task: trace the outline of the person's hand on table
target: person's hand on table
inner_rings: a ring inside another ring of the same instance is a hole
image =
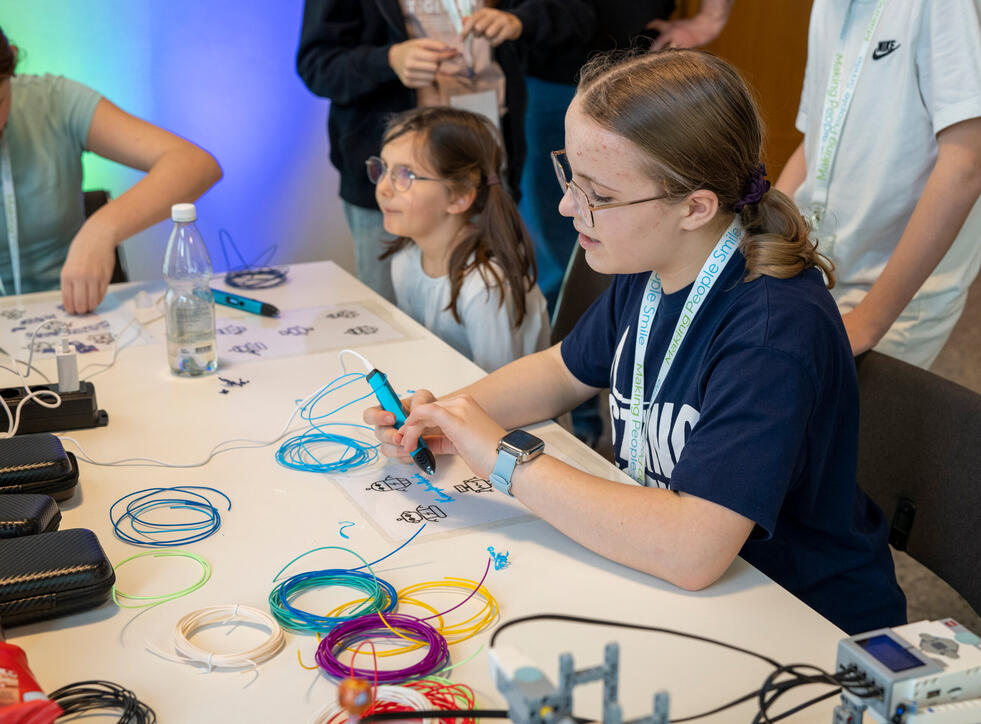
[[[70,244],[68,253],[60,275],[61,281],[62,301],[66,312],[70,314],[84,314],[95,310],[105,296],[115,265],[115,244],[109,236],[100,232],[92,223],[85,223]]]
[[[431,38],[418,38],[391,45],[388,54],[388,61],[402,84],[408,88],[423,88],[433,83],[440,62],[458,56],[458,51],[442,42]]]
[[[404,406],[410,412],[405,423],[398,431],[394,429],[395,416],[379,407],[370,408],[364,412],[364,421],[375,427],[375,433],[381,444],[379,450],[384,456],[397,458],[406,463],[411,463],[411,453],[418,447],[418,438],[422,435],[434,454],[458,454],[475,474],[487,478],[492,471],[497,457],[497,443],[508,431],[499,425],[468,395],[460,395],[438,401],[428,390],[418,391]]]
[[[504,42],[519,39],[523,31],[523,25],[520,19],[514,14],[497,9],[484,7],[474,13],[465,20],[460,36],[465,39],[471,32],[474,37],[484,37],[489,41],[492,47],[496,47]]]

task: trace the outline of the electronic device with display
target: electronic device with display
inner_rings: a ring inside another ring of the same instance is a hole
[[[838,672],[853,672],[863,676],[874,696],[860,698],[844,691],[841,704],[835,711],[834,724],[859,724],[866,709],[876,721],[892,724],[978,724],[981,720],[981,638],[951,618],[937,621],[924,621],[888,629],[880,629],[847,638],[839,642],[836,665]]]

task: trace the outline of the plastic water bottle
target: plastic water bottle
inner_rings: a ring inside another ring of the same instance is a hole
[[[165,313],[168,360],[173,373],[182,376],[199,376],[214,373],[217,369],[217,352],[214,301],[210,287],[212,264],[207,248],[195,224],[196,218],[195,206],[189,202],[172,205],[173,229],[169,238],[164,258],[163,271],[168,287],[165,297]]]

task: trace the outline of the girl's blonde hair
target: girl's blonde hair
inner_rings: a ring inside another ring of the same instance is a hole
[[[680,200],[697,189],[710,189],[718,198],[720,211],[739,214],[746,233],[740,248],[746,258],[747,282],[763,275],[788,279],[813,266],[823,270],[829,288],[834,285],[834,265],[818,251],[809,226],[790,197],[760,181],[763,126],[755,100],[738,72],[727,62],[707,52],[696,50],[668,50],[619,60],[611,55],[596,57],[582,69],[576,96],[585,115],[601,126],[624,137],[649,154],[649,171],[671,200]]]
[[[536,285],[537,273],[532,243],[514,202],[502,186],[505,157],[503,143],[494,125],[483,116],[468,111],[447,107],[422,107],[396,115],[389,121],[382,141],[384,145],[407,133],[419,133],[430,166],[440,179],[447,182],[453,192],[461,192],[474,187],[476,196],[468,212],[471,220],[464,232],[464,238],[452,251],[449,262],[451,294],[446,310],[452,313],[457,322],[462,322],[457,309],[457,301],[465,277],[473,270],[479,271],[487,284],[501,289],[500,305],[507,299],[514,314],[513,322],[516,327],[522,325],[526,312],[526,293]],[[388,257],[413,242],[405,237],[396,240],[381,257]]]

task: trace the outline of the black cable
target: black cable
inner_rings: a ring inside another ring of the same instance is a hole
[[[759,659],[778,669],[781,665],[776,660],[759,653],[714,639],[671,629],[609,620],[560,614],[538,614],[510,620],[503,623],[494,630],[489,646],[493,648],[497,636],[507,628],[522,623],[535,620],[557,620],[588,624],[648,631],[658,633],[662,633],[712,644],[748,655]]]
[[[509,718],[509,711],[500,709],[475,709],[471,710],[430,710],[408,711],[390,711],[368,714],[360,718],[361,724],[368,724],[374,721],[385,721],[430,718],[442,719],[449,718]]]
[[[772,718],[771,722],[777,722],[817,703],[834,696],[840,693],[841,689],[835,689],[813,698],[777,716]]]
[[[49,694],[49,698],[57,703],[62,709],[65,715],[102,710],[116,710],[120,712],[119,724],[156,724],[156,713],[147,705],[138,699],[133,692],[115,683],[101,680],[91,680],[78,682],[64,686]]]
[[[490,644],[492,649],[499,634],[507,628],[522,623],[537,620],[553,620],[647,631],[672,635],[712,644],[757,658],[773,666],[774,670],[767,678],[761,688],[708,711],[693,715],[671,720],[671,724],[682,724],[715,714],[755,698],[759,698],[759,709],[753,724],[771,724],[840,692],[842,687],[857,696],[867,698],[878,694],[878,690],[864,683],[868,680],[854,672],[845,671],[832,675],[816,666],[806,664],[794,664],[786,666],[763,654],[714,639],[671,629],[609,620],[560,614],[538,614],[510,620],[501,624],[492,634]],[[833,690],[772,718],[768,713],[777,699],[788,691],[799,686],[820,683],[836,686]],[[782,674],[788,674],[794,678],[781,682],[775,681]],[[814,670],[816,674],[806,675],[797,670],[804,668]]]

